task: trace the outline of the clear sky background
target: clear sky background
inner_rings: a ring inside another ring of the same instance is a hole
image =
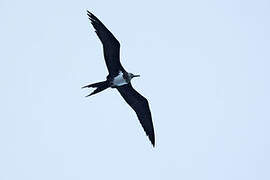
[[[1,84],[0,105],[0,180],[87,180],[91,179],[136,180],[154,179],[159,180],[270,180],[270,157],[270,82],[270,1],[266,0],[190,1],[147,1],[143,0],[125,1],[79,0],[75,1],[53,0],[40,1],[28,0],[0,0],[0,80]],[[103,80],[107,75],[101,45],[86,15],[86,8],[94,13],[113,33],[120,40],[122,63],[127,71],[142,75],[133,81],[133,86],[149,100],[156,133],[156,148],[152,148],[150,143],[131,108],[127,105],[116,90],[110,89],[90,98],[83,97],[91,91],[80,89],[83,85]]]

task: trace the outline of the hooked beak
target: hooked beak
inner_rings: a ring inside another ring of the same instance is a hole
[[[140,77],[140,75],[135,75],[132,77]]]

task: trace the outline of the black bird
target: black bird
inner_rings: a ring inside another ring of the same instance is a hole
[[[101,41],[103,45],[103,51],[106,64],[109,74],[105,81],[100,82],[92,84],[82,87],[83,88],[97,88],[93,92],[85,97],[87,97],[102,91],[110,87],[112,88],[116,88],[124,99],[132,108],[136,113],[139,120],[143,128],[150,140],[153,146],[155,146],[155,138],[154,131],[151,114],[148,102],[146,98],[141,95],[132,87],[131,83],[131,79],[135,77],[139,77],[139,75],[135,75],[126,71],[123,67],[120,62],[120,44],[118,40],[114,36],[97,17],[92,14],[91,12],[87,11],[87,14],[94,28],[97,35]]]

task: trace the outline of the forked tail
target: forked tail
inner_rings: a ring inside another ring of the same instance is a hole
[[[88,97],[95,94],[100,92],[108,88],[109,86],[110,88],[109,83],[108,81],[103,81],[101,82],[95,83],[87,85],[81,88],[89,88],[93,87],[91,88],[96,88],[93,92],[86,96],[87,97]]]

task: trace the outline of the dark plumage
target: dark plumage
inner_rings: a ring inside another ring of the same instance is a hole
[[[149,105],[147,99],[145,98],[140,94],[132,87],[131,83],[125,85],[117,87],[117,89],[125,100],[132,108],[136,113],[139,120],[144,130],[149,137],[149,138],[153,145],[155,145],[155,138],[154,131],[151,114]]]
[[[146,98],[141,95],[132,87],[131,82],[132,77],[137,77],[140,75],[133,75],[132,73],[128,73],[122,66],[120,62],[120,43],[98,18],[91,13],[92,12],[87,11],[87,14],[89,17],[97,35],[101,41],[103,45],[103,51],[106,64],[109,74],[105,81],[100,82],[88,85],[82,88],[97,88],[91,93],[87,97],[102,91],[108,88],[108,87],[115,88],[119,91],[121,95],[124,99],[132,108],[136,113],[139,120],[143,128],[150,140],[153,146],[155,146],[155,136],[154,131],[151,114],[148,102]]]
[[[95,29],[95,31],[97,35],[101,41],[103,45],[103,51],[106,64],[107,68],[109,72],[109,76],[112,77],[117,76],[119,72],[119,70],[125,71],[120,62],[120,44],[119,42],[113,35],[103,24],[98,18],[91,13],[92,12],[87,11],[89,18],[91,21],[91,23]]]

